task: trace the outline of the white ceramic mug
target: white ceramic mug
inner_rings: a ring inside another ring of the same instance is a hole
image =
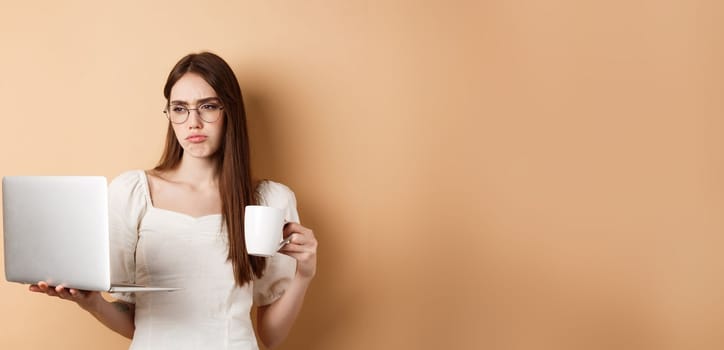
[[[283,245],[282,239],[283,235],[283,228],[286,222],[284,210],[274,207],[254,205],[249,205],[245,207],[244,231],[247,253],[250,255],[268,257],[273,256]]]

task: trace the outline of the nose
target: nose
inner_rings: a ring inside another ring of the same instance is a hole
[[[197,109],[189,109],[188,124],[188,128],[191,129],[197,129],[202,127],[203,125],[203,121],[201,120],[200,113]]]

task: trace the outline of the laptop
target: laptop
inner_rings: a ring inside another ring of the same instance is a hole
[[[111,283],[110,263],[107,180],[102,176],[4,176],[2,182],[4,257],[6,281],[30,284],[45,281],[52,286],[62,285],[68,288],[97,291],[120,292],[174,291],[180,288],[158,287]]]

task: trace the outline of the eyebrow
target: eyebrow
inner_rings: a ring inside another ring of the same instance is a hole
[[[210,102],[220,102],[220,99],[217,97],[208,97],[206,98],[200,99],[197,101],[197,105],[199,105]],[[188,102],[180,100],[174,100],[169,102],[169,104],[174,105],[181,105],[188,106],[189,104]]]

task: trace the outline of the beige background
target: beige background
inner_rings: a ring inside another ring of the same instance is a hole
[[[320,241],[319,271],[299,320],[282,349],[721,349],[724,345],[724,218],[724,102],[724,7],[720,1],[506,1],[158,1],[127,1],[113,6],[94,1],[3,1],[0,7],[0,106],[1,110],[0,175],[98,174],[113,177],[128,169],[151,167],[159,157],[164,133],[162,86],[170,67],[185,53],[212,49],[232,64],[246,93],[256,175],[284,182],[296,191],[303,222],[314,229]],[[111,333],[74,305],[27,292],[27,287],[0,281],[0,349],[73,348],[125,349],[129,342]]]

